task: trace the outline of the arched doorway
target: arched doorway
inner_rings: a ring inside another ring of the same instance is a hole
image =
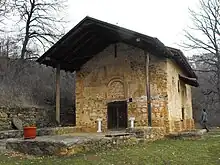
[[[112,79],[108,84],[108,89],[107,98],[112,101],[108,103],[107,108],[107,128],[113,130],[123,129],[127,128],[127,120],[128,116],[127,111],[127,102],[123,100],[125,100],[125,89],[123,81],[119,79]]]

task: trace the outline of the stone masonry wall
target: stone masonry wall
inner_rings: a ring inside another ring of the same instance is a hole
[[[152,118],[152,126],[157,127],[161,127],[161,126],[165,127],[166,132],[169,132],[170,127],[169,120],[168,109],[167,104],[168,100],[167,81],[167,75],[168,77],[167,70],[167,62],[166,58],[152,55],[150,59],[150,64],[149,68],[150,74],[150,80],[151,92],[150,90],[151,96]]]
[[[192,103],[191,90],[191,86],[190,86],[179,80],[179,74],[184,74],[181,70],[173,61],[169,60],[167,60],[168,84],[167,83],[168,93],[168,106],[170,122],[170,131],[176,131],[189,130],[194,129],[194,122],[192,114]],[[184,118],[182,115],[182,108],[184,108]]]
[[[103,119],[103,124],[104,128],[107,128],[107,102],[125,100],[131,96],[134,100],[139,97],[145,94],[146,88],[145,81],[144,56],[144,52],[140,49],[130,46],[123,44],[118,44],[117,49],[117,57],[115,57],[114,50],[114,45],[110,46],[86,63],[76,75],[76,125],[82,126],[89,127],[96,129],[97,125],[96,121],[98,117]],[[147,118],[142,112],[137,110],[135,113],[137,118],[137,123],[144,123]],[[132,116],[132,111],[128,111],[128,117]]]
[[[152,55],[150,55],[149,77],[150,85],[151,98],[152,116],[152,126],[154,127],[158,127],[165,126],[167,133],[169,129],[168,113],[167,108],[167,77],[166,66],[167,68],[166,60],[165,58]],[[133,103],[129,103],[129,108],[130,112],[131,110],[133,111],[132,116],[134,116],[138,121],[140,114],[138,113],[141,113],[144,119],[140,122],[136,122],[136,126],[144,126],[148,125],[148,118],[147,101],[147,97],[145,96],[141,96],[136,99]]]
[[[55,111],[52,109],[33,108],[14,108],[0,107],[0,130],[6,130],[13,129],[12,126],[12,119],[13,117],[17,117],[22,120],[23,123],[25,124],[29,123],[33,121],[35,122],[37,127],[39,128],[44,127],[49,127],[54,125],[55,123]]]
[[[136,126],[147,126],[147,107],[145,71],[145,58],[144,51],[135,47],[119,43],[121,44],[117,44],[117,52],[115,55],[114,45],[109,46],[105,50],[94,57],[83,66],[76,74],[76,126],[83,126],[89,128],[94,131],[97,130],[97,118],[103,118],[102,125],[105,130],[107,127],[107,102],[126,100],[131,97],[134,101],[128,104],[128,117],[135,117]],[[163,58],[150,55],[150,77],[152,98],[153,126],[164,126],[168,119],[167,110],[167,101],[166,82],[167,82],[166,75],[166,60]]]

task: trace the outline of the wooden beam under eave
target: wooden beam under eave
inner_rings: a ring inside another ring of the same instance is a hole
[[[56,120],[59,125],[60,123],[60,64],[57,64],[56,71]]]

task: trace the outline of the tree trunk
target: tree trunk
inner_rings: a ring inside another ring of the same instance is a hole
[[[24,59],[25,57],[25,55],[29,39],[29,33],[31,20],[33,12],[35,5],[35,0],[32,2],[31,3],[31,8],[29,13],[26,13],[28,17],[27,18],[26,26],[25,31],[25,36],[24,41],[22,46],[21,55],[21,59]]]
[[[21,59],[24,59],[25,58],[26,48],[28,43],[29,37],[28,39],[28,34],[26,34],[22,47],[21,55]]]
[[[220,57],[218,51],[216,52],[217,56],[217,85],[216,83],[217,87],[216,85],[217,89],[217,94],[219,104],[220,102]]]

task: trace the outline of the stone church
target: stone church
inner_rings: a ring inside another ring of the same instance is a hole
[[[130,127],[130,123],[129,119],[133,117],[135,127],[140,126],[165,127],[167,132],[189,130],[194,128],[194,122],[192,114],[192,105],[191,90],[192,86],[198,87],[197,77],[190,66],[182,52],[176,48],[167,47],[160,41],[156,38],[148,36],[114,25],[90,17],[86,17],[80,22],[37,60],[39,63],[59,69],[76,73],[75,106],[76,104],[76,126],[81,126],[92,132],[97,131],[97,120],[100,119],[103,131],[124,129]],[[57,113],[59,113],[59,98],[57,95]]]

